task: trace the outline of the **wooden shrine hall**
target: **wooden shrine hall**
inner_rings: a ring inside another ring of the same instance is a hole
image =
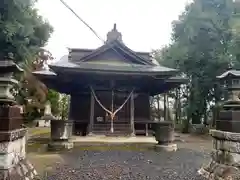
[[[153,62],[149,53],[143,52],[135,52],[130,49],[123,43],[121,34],[117,29],[115,24],[113,29],[108,33],[106,42],[100,47],[96,49],[85,49],[71,48],[68,55],[64,56],[57,62],[49,65],[49,70],[36,71],[34,73],[46,86],[59,92],[71,95],[69,115],[69,120],[74,121],[74,133],[80,135],[97,134],[101,134],[105,135],[110,134],[125,135],[148,134],[152,122],[150,110],[150,97],[159,94],[163,93],[177,87],[185,81],[177,76],[178,70],[161,66]]]

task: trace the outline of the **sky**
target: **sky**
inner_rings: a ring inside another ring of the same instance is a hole
[[[178,17],[184,10],[185,5],[191,1],[189,0],[64,0],[68,5],[97,32],[100,37],[105,40],[107,32],[113,28],[113,24],[116,23],[118,31],[122,33],[123,42],[130,48],[135,51],[140,51],[149,52],[154,49],[158,49],[165,45],[170,43],[171,37],[171,25],[172,21],[178,19]],[[104,43],[97,38],[94,34],[63,5],[60,0],[39,0],[35,7],[39,9],[39,14],[43,16],[47,20],[48,20],[53,27],[54,31],[46,47],[53,55],[57,60],[68,52],[67,48],[85,48],[89,49],[96,48],[102,45]]]

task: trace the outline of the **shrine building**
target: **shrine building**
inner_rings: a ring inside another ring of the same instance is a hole
[[[60,60],[55,63],[49,65],[49,70],[44,70],[33,72],[47,87],[55,90],[61,93],[69,94],[71,98],[69,114],[69,120],[72,120],[74,124],[74,133],[78,135],[99,134],[137,135],[142,134],[148,135],[151,129],[151,124],[154,120],[151,118],[150,97],[166,92],[183,84],[185,80],[176,76],[178,74],[178,70],[165,67],[154,63],[149,52],[136,52],[127,47],[122,40],[122,34],[117,29],[115,24],[114,28],[108,33],[106,42],[100,47],[96,49],[87,49],[73,48],[69,49],[68,55],[63,56]]]

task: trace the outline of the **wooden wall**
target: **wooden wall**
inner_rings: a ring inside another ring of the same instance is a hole
[[[69,119],[79,122],[89,122],[90,114],[90,95],[88,94],[79,94],[75,95],[71,95],[70,111],[69,115]]]

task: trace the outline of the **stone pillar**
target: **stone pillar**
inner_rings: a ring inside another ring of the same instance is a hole
[[[0,59],[0,180],[21,180],[26,179],[30,180],[34,179],[38,175],[36,171],[32,165],[26,158],[26,149],[25,151],[26,141],[27,129],[22,127],[23,122],[22,111],[21,107],[15,106],[16,102],[15,103],[14,97],[11,93],[10,89],[17,81],[13,79],[13,73],[21,70],[13,61],[10,56],[4,60]]]
[[[93,135],[93,131],[94,119],[95,103],[95,100],[93,95],[91,92],[90,107],[90,116],[89,127],[88,132],[89,130],[88,135]]]
[[[211,130],[210,133],[213,139],[213,147],[214,149],[212,153],[210,162],[207,166],[203,167],[199,170],[199,174],[200,174],[209,179],[228,179],[235,180],[239,179],[240,175],[240,137],[239,133],[235,133],[217,130]]]
[[[135,132],[134,119],[134,109],[135,111],[134,102],[134,94],[133,92],[130,98],[130,117],[131,131],[131,136],[135,136]]]
[[[26,153],[25,149],[26,143],[26,137],[27,129],[23,128],[18,129],[2,131],[0,131],[0,179],[3,180],[7,179],[12,180],[20,180],[28,178],[30,180],[34,179],[37,175],[37,173],[33,166],[26,158]]]

